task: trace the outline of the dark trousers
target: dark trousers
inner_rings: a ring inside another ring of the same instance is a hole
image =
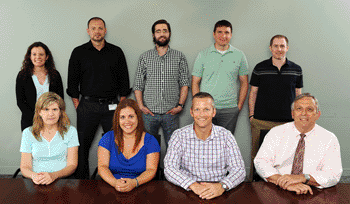
[[[99,124],[101,124],[104,132],[110,131],[112,127],[112,122],[114,113],[114,109],[110,111],[108,107],[109,103],[104,101],[103,103],[87,100],[83,96],[77,108],[77,126],[79,142],[80,144],[78,152],[78,165],[76,170],[74,174],[75,178],[80,179],[89,179],[89,151]]]
[[[21,122],[21,131],[24,132],[22,131],[28,127],[32,126],[33,122],[34,121],[29,121],[25,119],[22,117]]]
[[[238,119],[239,112],[240,112],[238,107],[235,107],[233,108],[218,109],[217,108],[215,117],[212,120],[213,124],[224,127],[232,133],[233,136],[235,131],[237,121]]]

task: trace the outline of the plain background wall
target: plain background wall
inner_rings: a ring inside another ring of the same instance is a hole
[[[350,40],[350,4],[348,0],[335,0],[331,1],[319,0],[264,0],[260,1],[248,0],[227,1],[223,0],[180,0],[176,1],[132,0],[127,1],[117,0],[73,0],[16,0],[8,1],[0,0],[0,66],[2,74],[0,74],[0,129],[0,174],[12,174],[20,164],[19,148],[21,139],[20,120],[21,113],[16,104],[15,87],[15,80],[21,66],[27,47],[35,41],[42,41],[48,46],[53,54],[57,69],[61,73],[65,90],[67,85],[68,60],[73,49],[89,40],[86,30],[88,19],[94,16],[102,17],[106,21],[107,29],[106,40],[121,47],[125,53],[129,70],[131,87],[133,83],[138,59],[141,53],[153,47],[151,27],[156,20],[165,19],[170,23],[172,28],[171,47],[181,51],[186,55],[191,73],[195,59],[199,51],[208,47],[214,42],[212,35],[215,22],[224,19],[229,20],[233,26],[232,45],[244,51],[248,60],[250,74],[257,63],[270,57],[269,40],[274,34],[285,34],[290,40],[287,57],[298,64],[303,68],[304,80],[303,92],[310,92],[320,100],[322,115],[317,124],[334,133],[340,142],[344,175],[350,175],[350,152],[348,148],[350,127],[349,123],[350,111],[348,107],[350,99],[349,88]],[[248,116],[248,107],[246,102],[238,121],[235,136],[243,156],[248,171],[250,161],[250,147],[251,137]],[[97,166],[97,143],[101,136],[100,128],[90,154],[90,168]],[[190,96],[181,117],[181,127],[193,121],[189,113],[191,98]],[[67,112],[74,126],[76,122],[76,113],[70,98],[66,93],[65,98],[68,108]]]

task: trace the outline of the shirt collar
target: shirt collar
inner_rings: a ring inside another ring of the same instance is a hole
[[[313,128],[313,129],[306,133],[303,134],[305,134],[305,138],[310,138],[307,136],[311,136],[314,132],[317,125],[316,123],[314,127]],[[300,137],[301,132],[300,134],[300,132],[296,127],[294,122],[291,123],[293,123],[293,127],[295,131],[296,133],[297,131],[297,133],[296,137]]]
[[[291,66],[291,64],[289,60],[287,59],[289,58],[286,58],[286,62],[285,63],[282,67],[286,65]],[[272,61],[272,57],[270,57],[269,62],[271,66],[274,66]]]
[[[92,49],[97,50],[93,45],[91,41],[91,39],[87,44],[87,49],[91,50]],[[105,41],[105,46],[100,50],[102,51],[104,49],[108,49],[110,45],[111,44],[107,43],[106,39]]]
[[[153,50],[154,54],[158,55],[159,56],[156,46],[155,45]],[[164,53],[166,54],[162,56],[166,56],[169,52],[170,51],[171,51],[170,45],[168,45],[168,48],[166,53]],[[161,57],[161,56],[160,55],[160,57]]]
[[[190,130],[190,136],[188,136],[192,139],[196,139],[200,140],[204,142],[206,141],[213,140],[217,134],[216,132],[216,128],[213,127],[216,125],[212,124],[212,128],[211,133],[208,138],[204,141],[200,139],[196,136],[196,134],[194,130],[194,123],[192,123]]]
[[[210,52],[214,52],[219,53],[217,49],[215,48],[215,44],[214,44],[209,48]],[[229,47],[226,53],[231,52],[235,51],[234,50],[233,46],[229,45]]]

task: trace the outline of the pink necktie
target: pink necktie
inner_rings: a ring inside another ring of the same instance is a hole
[[[303,164],[305,148],[305,142],[304,137],[307,135],[303,134],[300,134],[301,138],[300,139],[297,147],[295,153],[295,155],[292,168],[291,174],[294,175],[298,175],[303,173]]]

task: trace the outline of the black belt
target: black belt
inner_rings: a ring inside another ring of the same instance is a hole
[[[116,98],[102,98],[87,96],[83,96],[84,99],[89,101],[98,102],[101,104],[104,103],[113,103],[114,101],[115,99],[116,101],[116,103],[118,103],[118,99],[117,101]]]

